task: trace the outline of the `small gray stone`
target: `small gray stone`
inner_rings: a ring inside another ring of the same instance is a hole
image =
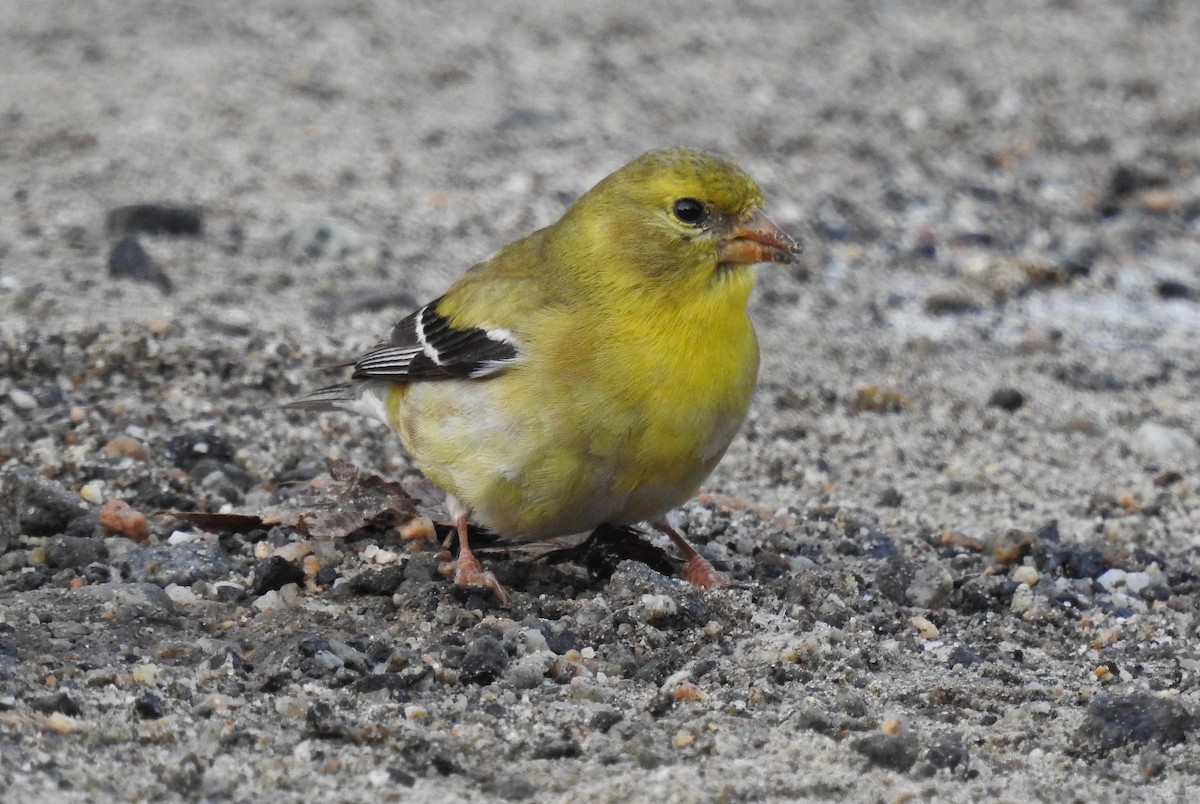
[[[1170,746],[1182,742],[1196,727],[1196,720],[1177,699],[1159,697],[1145,692],[1122,696],[1111,694],[1100,695],[1089,704],[1086,717],[1075,738],[1078,744],[1105,752],[1127,743],[1146,745]]]
[[[155,545],[142,548],[130,554],[125,564],[127,575],[131,580],[143,581],[164,587],[172,583],[188,587],[197,580],[225,580],[234,569],[234,563],[216,547],[199,542],[179,545]]]
[[[52,568],[76,568],[107,560],[108,554],[104,542],[94,539],[71,536],[54,536],[45,547],[47,563]]]
[[[63,533],[73,520],[87,513],[88,505],[75,493],[23,466],[18,466],[0,475],[0,550],[21,533],[33,536],[47,536]]]
[[[864,755],[873,765],[890,770],[906,773],[915,763],[919,753],[919,743],[916,735],[910,732],[902,732],[898,734],[875,733],[854,742],[854,749]]]

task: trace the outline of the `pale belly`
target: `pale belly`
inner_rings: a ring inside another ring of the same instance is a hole
[[[735,378],[738,393],[721,395],[722,405],[703,402],[711,393],[679,393],[677,389],[654,389],[634,405],[613,405],[610,399],[549,398],[534,407],[511,400],[508,376],[481,381],[423,383],[393,390],[388,401],[389,418],[419,470],[469,508],[473,521],[509,538],[530,541],[591,530],[603,523],[626,524],[656,520],[692,496],[723,455],[744,419],[753,385],[754,365],[748,375]],[[564,383],[557,392],[567,397],[576,391]],[[568,418],[558,413],[567,405],[578,413]]]

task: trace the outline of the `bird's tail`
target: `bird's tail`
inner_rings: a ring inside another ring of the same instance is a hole
[[[342,383],[325,387],[293,400],[282,403],[279,407],[291,409],[302,409],[323,411],[334,410],[342,410],[353,407],[359,400],[362,391],[350,383]]]
[[[366,382],[352,382],[328,386],[312,392],[297,399],[283,403],[279,406],[286,409],[302,409],[320,411],[348,411],[372,418],[390,425],[384,401],[387,396],[387,388],[376,383]]]

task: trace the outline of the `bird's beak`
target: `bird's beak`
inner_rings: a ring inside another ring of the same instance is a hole
[[[789,263],[794,261],[795,255],[801,253],[801,246],[792,238],[780,229],[761,209],[756,207],[746,216],[730,223],[721,233],[718,242],[718,259],[721,264],[738,265],[748,265],[760,263]]]

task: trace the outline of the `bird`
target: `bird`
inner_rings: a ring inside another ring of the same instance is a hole
[[[693,496],[726,452],[746,416],[757,381],[760,349],[747,309],[758,263],[794,263],[801,246],[766,215],[763,191],[748,174],[724,157],[688,148],[663,148],[645,153],[607,176],[576,200],[556,222],[519,239],[467,270],[440,296],[399,321],[385,339],[354,361],[350,380],[323,388],[289,403],[292,408],[353,410],[384,422],[395,432],[414,466],[443,491],[458,539],[454,582],[490,588],[501,603],[508,602],[508,592],[479,561],[468,542],[471,521],[511,541],[532,542],[614,526],[649,524],[667,536],[683,554],[682,578],[701,587],[728,583],[667,520],[667,514]]]

